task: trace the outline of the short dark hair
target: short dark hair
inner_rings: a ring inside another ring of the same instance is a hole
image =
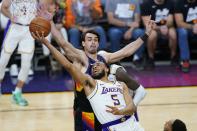
[[[98,37],[98,41],[100,41],[100,35],[94,30],[89,30],[87,31],[82,33],[81,38],[81,42],[86,40],[85,39],[86,34],[90,33],[96,35]]]
[[[172,127],[172,131],[187,131],[187,130],[186,126],[184,122],[178,119],[177,119],[173,122]]]

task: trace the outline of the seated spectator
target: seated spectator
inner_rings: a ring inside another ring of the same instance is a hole
[[[170,120],[165,123],[164,127],[164,131],[187,131],[187,130],[186,126],[184,122],[178,119],[174,120]]]
[[[197,38],[197,0],[177,0],[177,2],[175,8],[175,15],[176,23],[178,27],[178,37],[180,53],[181,65],[181,70],[184,72],[189,72],[190,64],[189,62],[190,58],[190,51],[189,47],[188,38]]]
[[[103,14],[102,14],[103,12],[101,6],[100,0],[93,0],[95,1],[89,0],[67,0],[66,3],[66,9],[65,22],[67,29],[68,27],[69,41],[75,46],[73,47],[80,48],[81,46],[80,41],[80,37],[81,33],[85,32],[92,29],[96,31],[100,36],[100,42],[99,49],[105,49],[107,48],[106,41],[106,35],[104,30],[102,26],[96,25],[96,21],[101,18],[102,18]]]
[[[176,55],[177,45],[177,40],[176,31],[173,24],[173,4],[171,0],[146,0],[143,4],[142,2],[141,10],[142,20],[143,18],[143,23],[146,23],[146,20],[151,14],[152,18],[150,18],[156,21],[156,25],[150,36],[147,42],[147,46],[148,56],[149,58],[146,65],[147,69],[154,69],[155,65],[154,60],[154,56],[157,43],[158,37],[167,39],[169,41],[169,45],[171,54],[171,64],[174,65],[177,63]]]
[[[112,52],[118,51],[120,48],[120,43],[122,39],[129,40],[133,39],[135,40],[140,36],[144,34],[144,30],[139,28],[140,24],[140,7],[138,2],[134,0],[129,0],[131,1],[125,0],[106,0],[105,10],[107,13],[108,21],[112,26],[109,30],[108,34],[109,36],[110,44],[111,44],[110,48]],[[141,56],[142,57],[144,45],[140,49],[138,49],[134,56],[134,60],[140,60]]]

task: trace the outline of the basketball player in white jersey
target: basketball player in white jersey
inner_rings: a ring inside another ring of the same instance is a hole
[[[37,11],[37,0],[3,0],[1,8],[1,12],[12,21],[11,25],[10,25],[8,33],[7,33],[2,47],[0,59],[0,82],[1,84],[5,74],[5,69],[14,50],[18,47],[18,51],[21,55],[21,68],[18,75],[18,82],[15,89],[12,94],[13,94],[13,102],[21,106],[27,106],[28,104],[27,100],[25,100],[22,96],[22,88],[24,85],[28,75],[29,69],[30,71],[31,61],[33,56],[34,50],[34,40],[31,35],[29,31],[29,25],[32,19],[35,18]]]
[[[117,82],[117,81],[114,83],[109,81],[108,78],[109,69],[106,63],[97,61],[93,65],[91,70],[92,74],[91,73],[92,77],[90,75],[82,73],[75,65],[68,61],[66,57],[65,57],[55,48],[50,44],[48,40],[46,40],[43,36],[39,36],[39,34],[34,34],[32,33],[35,39],[39,40],[40,41],[45,44],[45,45],[50,51],[57,61],[72,75],[73,79],[81,84],[84,88],[85,93],[92,106],[93,110],[102,126],[103,131],[108,131],[106,130],[113,131],[144,131],[144,130],[135,119],[136,118],[132,115],[135,110],[135,107],[126,85],[122,82]]]

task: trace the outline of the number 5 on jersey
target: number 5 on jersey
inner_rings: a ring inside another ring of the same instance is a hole
[[[120,102],[118,98],[117,99],[117,94],[113,94],[115,95],[111,95],[111,97],[114,102],[114,104],[115,106],[120,105]]]

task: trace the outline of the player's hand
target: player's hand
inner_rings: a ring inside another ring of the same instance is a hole
[[[50,21],[52,20],[55,12],[55,8],[53,11],[51,8],[51,12],[49,9],[49,5],[47,4],[39,4],[37,8],[37,16],[40,17],[44,18]]]
[[[48,42],[45,38],[44,36],[44,32],[43,32],[40,34],[37,30],[36,33],[32,32],[31,33],[32,37],[36,40],[44,44],[46,44]]]
[[[145,28],[146,26],[146,30],[145,33],[148,35],[150,35],[155,26],[156,26],[155,21],[151,20],[151,14],[147,20],[148,21],[144,23],[146,23]]]
[[[106,111],[115,115],[123,115],[122,111],[117,108],[117,107],[106,105],[106,107],[110,108],[106,110]]]

